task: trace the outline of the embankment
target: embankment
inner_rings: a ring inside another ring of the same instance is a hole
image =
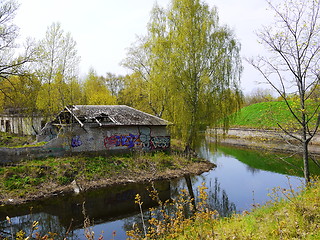
[[[221,129],[208,129],[206,136],[207,140],[214,142],[218,142],[222,144],[244,147],[255,149],[268,149],[269,151],[286,152],[302,152],[300,145],[297,140],[294,139],[283,132],[279,131],[271,130],[256,129],[240,128],[232,128],[225,132]],[[312,154],[320,156],[320,136],[318,133],[312,140],[309,145],[309,150]]]

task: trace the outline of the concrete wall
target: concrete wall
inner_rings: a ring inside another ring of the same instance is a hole
[[[3,132],[7,132],[22,135],[36,135],[40,133],[41,129],[41,124],[42,118],[38,117],[27,117],[23,116],[7,115],[3,115],[1,116],[0,117],[0,131]]]
[[[165,126],[122,126],[98,127],[100,126],[93,127],[88,124],[81,128],[78,124],[62,128],[57,137],[52,140],[46,145],[52,147],[62,147],[68,151],[75,152],[93,152],[135,150],[142,150],[147,151],[161,149],[165,150],[170,148],[170,137]]]
[[[0,164],[5,164],[13,162],[18,162],[22,160],[53,156],[61,156],[77,154],[101,154],[106,155],[116,153],[122,153],[129,152],[133,150],[141,150],[145,151],[160,150],[166,150],[170,148],[170,137],[165,126],[126,126],[94,127],[86,125],[82,128],[77,124],[61,128],[59,131],[55,126],[49,125],[47,127],[43,132],[39,139],[49,139],[50,141],[43,146],[39,147],[11,148],[0,148]]]
[[[44,147],[34,147],[12,148],[0,148],[0,165],[14,163],[19,162],[23,160],[34,159],[38,158],[54,156],[56,157],[65,155],[66,153],[65,149],[61,148],[57,148],[51,147],[50,146],[46,147],[42,146]]]

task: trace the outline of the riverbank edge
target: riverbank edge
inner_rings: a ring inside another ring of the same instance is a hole
[[[164,237],[158,238],[162,240],[174,238],[178,240],[193,239],[319,239],[320,233],[319,217],[320,201],[320,182],[318,177],[309,185],[296,192],[290,189],[275,189],[273,194],[276,196],[282,195],[283,199],[277,197],[263,205],[257,205],[250,211],[246,211],[223,218],[214,217],[206,212],[201,212],[195,217],[194,221],[187,220],[186,224],[177,224],[181,228],[175,228],[164,234]]]
[[[206,160],[201,159],[197,162],[192,163],[185,167],[177,169],[167,169],[163,171],[159,172],[148,172],[143,175],[140,173],[135,174],[135,173],[130,174],[114,176],[110,178],[101,179],[94,181],[74,181],[68,185],[60,186],[52,186],[48,185],[39,187],[45,187],[37,194],[27,195],[21,198],[14,199],[9,197],[5,198],[0,198],[0,206],[11,205],[19,205],[27,203],[33,201],[49,199],[49,198],[72,193],[77,194],[80,192],[83,192],[95,189],[110,187],[118,185],[123,185],[133,183],[144,183],[162,180],[169,180],[181,177],[188,175],[199,175],[205,172],[207,172],[216,167],[216,165]]]
[[[220,144],[239,147],[252,149],[257,150],[266,150],[275,152],[288,153],[294,153],[292,152],[302,153],[301,147],[298,142],[291,137],[282,132],[283,131],[246,128],[236,127],[238,128],[231,128],[226,131],[220,128],[216,129],[207,129],[206,134],[206,140]],[[316,156],[320,156],[320,137],[318,133],[312,140],[309,145],[309,153],[310,153]]]

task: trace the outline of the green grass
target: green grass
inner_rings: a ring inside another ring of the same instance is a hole
[[[232,124],[233,127],[244,127],[248,128],[269,129],[279,129],[278,123],[285,127],[290,128],[294,127],[296,125],[296,121],[293,117],[284,101],[274,101],[270,102],[263,102],[247,106],[241,109],[235,118],[234,122]],[[307,112],[310,117],[317,103],[308,102],[308,108]],[[292,107],[297,115],[300,116],[298,104],[293,101],[288,102]],[[313,123],[316,119],[315,116]]]
[[[188,166],[196,160],[188,159],[181,155],[175,153],[157,152],[153,153],[135,153],[124,156],[120,156],[100,157],[102,156],[92,157],[79,156],[73,157],[51,158],[24,161],[15,166],[6,166],[0,167],[0,199],[9,198],[24,197],[40,193],[40,191],[52,191],[58,187],[67,185],[75,180],[79,183],[89,183],[92,181],[106,180],[104,179],[116,180],[129,177],[139,179],[139,177],[148,175],[162,174],[166,171],[181,169]]]
[[[0,132],[0,147],[20,147],[33,146],[37,146],[42,145],[45,143],[40,143],[37,145],[31,145],[36,139],[35,140],[35,136],[19,136],[15,134],[7,133]]]
[[[26,143],[22,145],[9,146],[9,148],[19,148],[34,147],[39,147],[44,145],[48,142],[34,142],[36,143],[32,143],[30,144]]]

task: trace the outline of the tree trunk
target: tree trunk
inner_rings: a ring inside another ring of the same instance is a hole
[[[191,200],[191,202],[194,208],[192,212],[194,214],[196,211],[196,205],[195,196],[194,194],[191,180],[190,175],[186,175],[184,176],[185,178],[188,190]]]
[[[304,140],[303,143],[303,154],[304,170],[304,176],[306,184],[308,184],[310,181],[309,163],[308,152],[308,143],[310,143],[306,140]]]

